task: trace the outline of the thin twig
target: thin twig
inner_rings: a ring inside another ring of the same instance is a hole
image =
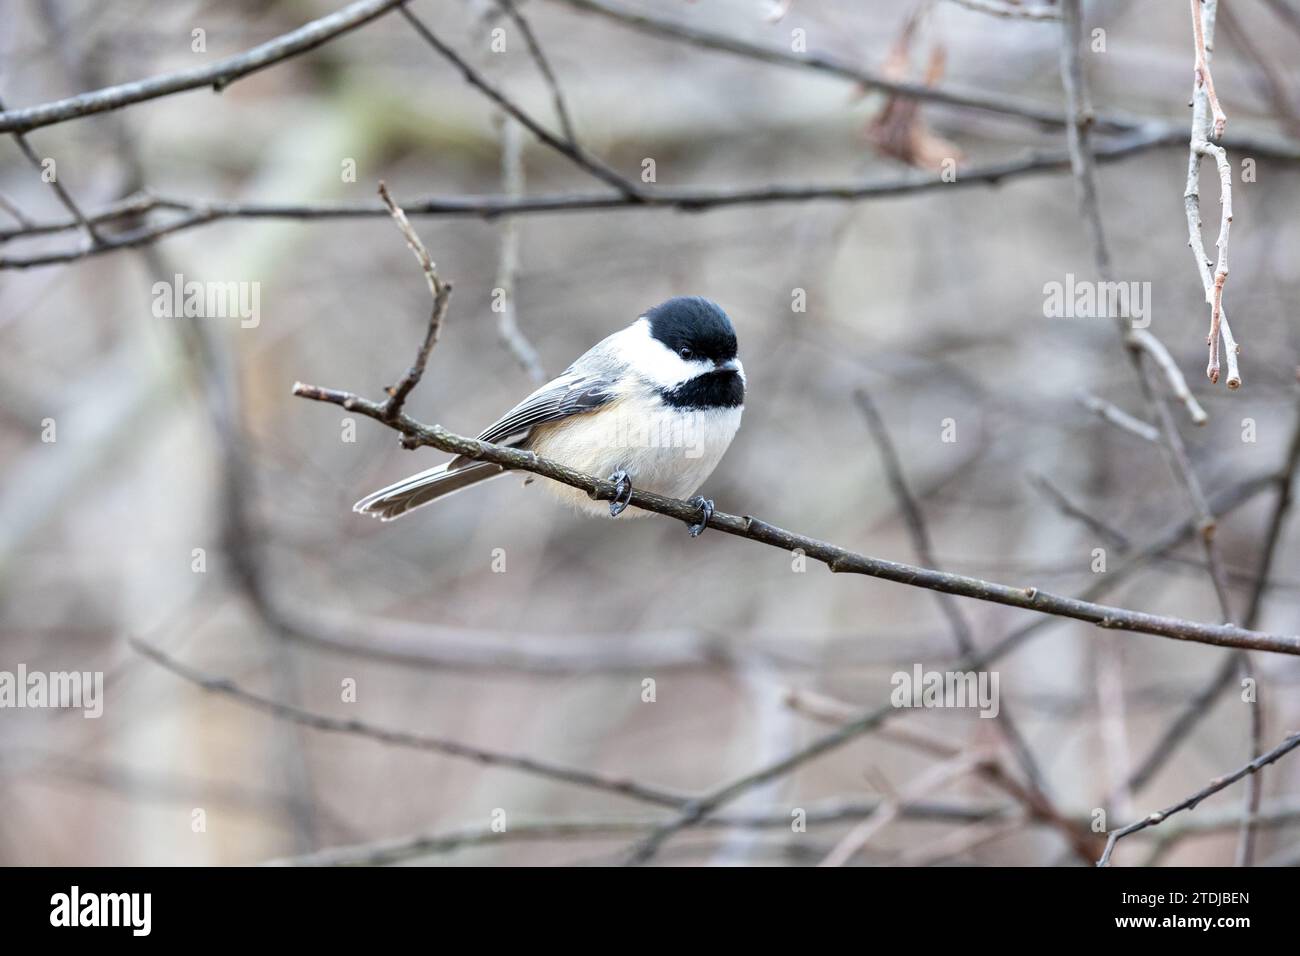
[[[1268,57],[1255,41],[1251,31],[1237,19],[1232,6],[1225,5],[1217,14],[1218,25],[1226,30],[1234,46],[1238,47],[1257,66],[1258,86],[1262,86],[1262,91],[1271,108],[1291,136],[1300,133],[1300,117],[1297,113],[1285,78],[1280,72],[1276,63]]]
[[[1210,624],[1108,606],[1055,594],[1033,587],[1017,587],[868,556],[774,526],[753,516],[739,516],[715,509],[707,527],[789,552],[800,548],[806,556],[827,565],[833,572],[858,574],[1004,605],[1086,621],[1106,629],[1132,631],[1199,643],[1300,655],[1300,637],[1250,631],[1231,624]],[[421,424],[403,412],[389,421],[383,405],[344,391],[300,383],[293,385],[293,395],[335,405],[387,424],[407,437],[407,447],[430,446],[449,453],[539,475],[587,492],[595,500],[612,500],[617,490],[610,481],[585,474],[531,452],[459,436],[438,425]],[[690,524],[699,521],[699,508],[688,502],[634,489],[631,500],[633,506]]]
[[[1044,476],[1039,474],[1029,475],[1030,484],[1050,501],[1065,515],[1079,522],[1106,541],[1124,551],[1131,551],[1132,545],[1127,536],[1117,529],[1087,512],[1072,501],[1057,487]]]
[[[1189,165],[1189,181],[1184,194],[1184,199],[1189,228],[1189,243],[1204,275],[1205,297],[1211,308],[1211,321],[1207,341],[1209,352],[1207,376],[1212,383],[1217,383],[1220,375],[1219,352],[1219,338],[1223,339],[1228,372],[1225,384],[1233,391],[1241,386],[1237,357],[1240,350],[1234,338],[1222,304],[1224,287],[1229,272],[1228,247],[1230,226],[1233,219],[1231,169],[1226,152],[1222,147],[1206,142],[1198,142],[1191,147],[1193,157]],[[1200,232],[1201,222],[1199,210],[1199,159],[1200,155],[1211,155],[1215,160],[1220,180],[1220,195],[1221,211],[1220,230],[1216,244],[1218,260],[1211,275]]]
[[[613,6],[600,0],[549,0],[579,12],[593,14],[644,33],[668,38],[700,48],[731,54],[766,63],[824,73],[842,78],[864,88],[925,101],[978,110],[1025,120],[1041,125],[1061,127],[1068,121],[1060,111],[1001,93],[988,93],[934,86],[892,78],[881,73],[863,69],[852,63],[819,53],[796,53],[787,49],[750,43],[733,36],[679,23],[649,14]],[[1127,117],[1098,116],[1098,127],[1111,131],[1126,131],[1142,124]]]
[[[998,760],[991,757],[978,762],[973,768],[981,780],[1006,793],[1023,808],[1027,820],[1046,824],[1057,830],[1083,862],[1091,861],[1101,847],[1097,839],[1080,821],[1069,819],[1059,812],[1040,790],[1025,787],[1010,776]],[[841,701],[805,691],[789,690],[783,697],[784,703],[793,710],[824,723],[840,726],[858,716],[859,710]],[[948,740],[914,728],[896,727],[891,723],[874,728],[876,738],[894,741],[948,761],[958,757],[962,751]]]
[[[1201,277],[1205,299],[1211,310],[1210,330],[1207,339],[1208,353],[1207,378],[1217,384],[1220,374],[1219,342],[1222,337],[1228,372],[1225,383],[1229,389],[1238,389],[1242,383],[1237,358],[1239,350],[1222,304],[1224,285],[1228,275],[1228,238],[1233,215],[1232,200],[1231,167],[1224,147],[1209,142],[1211,136],[1221,139],[1226,121],[1215,95],[1208,64],[1215,28],[1217,0],[1205,0],[1202,19],[1201,0],[1190,0],[1194,30],[1196,74],[1192,98],[1193,116],[1191,129],[1187,180],[1184,193],[1184,203],[1189,235],[1189,243]],[[1199,198],[1200,160],[1203,155],[1211,155],[1215,160],[1220,180],[1221,223],[1217,242],[1218,260],[1212,273],[1202,237]]]
[[[662,209],[696,212],[747,205],[825,201],[849,202],[1000,183],[1024,176],[1052,173],[1069,167],[1069,156],[1064,150],[1048,150],[965,170],[951,183],[938,174],[911,172],[899,177],[824,185],[792,184],[739,188],[660,190],[633,198],[620,194],[549,194],[515,199],[508,196],[450,196],[408,200],[403,205],[408,216],[496,218],[506,216],[611,210]],[[95,223],[123,217],[135,217],[154,209],[182,213],[177,219],[109,237],[98,247],[51,252],[27,257],[0,257],[0,269],[30,268],[71,262],[92,256],[145,245],[189,229],[228,219],[344,220],[389,215],[382,203],[332,202],[294,204],[189,200],[151,196],[137,196],[114,204],[88,218]],[[1117,161],[1153,148],[1183,142],[1184,132],[1164,126],[1140,131],[1098,148],[1096,154],[1101,161]],[[0,231],[0,242],[49,234],[77,228],[78,222],[73,220]]]
[[[22,132],[186,91],[209,87],[218,93],[235,80],[310,50],[365,24],[408,0],[358,0],[340,10],[244,52],[201,67],[178,71],[150,79],[127,82],[36,106],[0,112],[0,132]]]
[[[60,202],[70,214],[75,222],[87,233],[92,246],[101,245],[104,241],[92,222],[90,222],[62,183],[56,166],[53,176],[49,179],[49,183]],[[19,132],[14,132],[13,137],[21,152],[36,170],[44,172],[43,160],[31,145],[26,136]],[[0,112],[4,109],[3,101],[0,101]]]
[[[320,850],[306,855],[266,861],[269,866],[377,866],[479,846],[518,842],[618,839],[645,833],[658,823],[653,817],[511,821],[507,829],[498,831],[476,825],[438,833],[418,834]],[[904,820],[976,823],[1005,816],[1006,809],[993,805],[919,801],[901,806],[900,815]],[[880,799],[829,801],[804,807],[803,822],[808,826],[829,826],[854,821],[878,811]],[[703,829],[789,830],[793,818],[788,808],[752,812],[719,815],[702,822]]]
[[[1232,620],[1226,578],[1214,536],[1216,523],[1167,403],[1156,397],[1138,350],[1143,348],[1165,372],[1175,392],[1197,421],[1198,408],[1168,352],[1146,329],[1130,331],[1125,337],[1142,392],[1160,425],[1166,439],[1160,446],[1173,473],[1189,494],[1201,533],[1201,541],[1209,574],[1224,622]],[[1063,0],[1061,71],[1067,99],[1067,112],[1076,120],[1069,128],[1075,175],[1080,187],[1080,202],[1093,239],[1094,256],[1101,278],[1110,281],[1110,260],[1102,228],[1096,190],[1096,173],[1088,140],[1087,115],[1089,110],[1079,55],[1081,28],[1081,0]],[[1211,351],[1210,374],[1212,382],[1218,379],[1217,350],[1220,302],[1216,299],[1210,344]],[[1220,240],[1221,259],[1226,277],[1227,226],[1231,215],[1230,197],[1225,200],[1225,218]],[[1198,0],[1192,0],[1199,55],[1204,55]],[[1234,342],[1230,374],[1234,388],[1241,383],[1236,369]],[[1207,18],[1207,32],[1212,36],[1214,0],[1210,0]],[[1194,147],[1189,181],[1194,181],[1199,159]],[[1189,207],[1189,221],[1196,218],[1196,237],[1199,241],[1199,219]],[[1193,121],[1193,147],[1197,141],[1197,120]],[[1132,789],[1122,785],[1118,792],[1125,797]],[[1231,175],[1224,172],[1226,189]],[[1222,280],[1217,283],[1221,299]],[[1203,108],[1195,116],[1203,117]]]
[[[874,730],[898,711],[891,703],[864,712],[823,736],[783,758],[760,767],[696,799],[674,819],[656,828],[628,854],[627,863],[640,863],[650,859],[669,838],[715,813],[719,808],[753,790],[782,777]],[[1195,531],[1195,523],[1185,519],[1176,527],[1169,530],[1123,566],[1114,569],[1084,592],[1091,597],[1100,596],[1123,581],[1128,574],[1146,561],[1167,551]],[[958,669],[976,670],[985,667],[1021,646],[1054,622],[1054,618],[1042,618],[1014,631],[993,646],[959,663]],[[1213,503],[1217,514],[1235,509],[1273,481],[1270,476],[1258,476],[1217,495]]]
[[[427,25],[403,5],[398,10],[423,40],[459,70],[466,81],[482,92],[499,107],[516,119],[546,145],[563,155],[596,178],[614,187],[629,202],[638,202],[642,191],[632,182],[589,153],[575,140],[568,140],[557,137],[535,120],[512,100],[491,84],[461,56],[429,29]]]
[[[515,0],[496,0],[497,4],[517,27],[524,38],[528,50],[551,93],[554,110],[566,140],[572,145],[577,145],[577,136],[561,87],[547,56],[529,22],[521,13]]]
[[[971,772],[987,758],[978,752],[954,755],[943,763],[927,768],[899,794],[887,796],[876,812],[856,825],[836,843],[832,850],[818,865],[824,867],[841,867],[864,849],[869,841],[879,832],[900,816],[903,803],[917,799]]]
[[[1209,54],[1213,41],[1213,20],[1218,0],[1190,0],[1195,49],[1194,78],[1197,90],[1203,88],[1213,117],[1213,134],[1215,138],[1221,138],[1225,131],[1227,118],[1221,107],[1216,94],[1209,64]],[[1205,8],[1203,27],[1202,4]]]
[[[1163,375],[1174,397],[1185,407],[1192,422],[1197,425],[1204,425],[1209,419],[1203,408],[1191,392],[1181,371],[1163,343],[1146,329],[1134,329],[1127,333],[1125,340],[1130,350],[1145,355]]]
[[[1161,823],[1170,816],[1181,811],[1194,809],[1200,802],[1243,778],[1254,774],[1264,767],[1274,762],[1300,746],[1300,732],[1289,736],[1278,746],[1231,773],[1217,778],[1208,785],[1185,799],[1162,810],[1154,812],[1141,820],[1108,834],[1107,846],[1098,862],[1098,866],[1108,866],[1115,846],[1119,840],[1131,834]]]
[[[889,486],[902,514],[917,557],[922,565],[938,569],[929,532],[919,504],[910,489],[898,454],[883,418],[867,390],[862,386],[855,391],[855,399],[866,420],[868,428],[879,451]],[[1035,791],[1046,800],[1046,780],[1027,742],[1007,708],[1003,706],[995,721],[997,728],[1012,751]],[[943,592],[936,592],[936,598],[958,649],[963,655],[970,656],[976,651],[971,628],[956,598]]]
[[[36,223],[22,211],[15,203],[2,193],[0,193],[0,209],[2,209],[17,222],[22,229],[31,229],[35,227]]]
[[[133,637],[127,643],[136,651],[180,677],[203,688],[274,717],[324,732],[361,737],[387,744],[468,760],[487,766],[507,768],[544,778],[625,797],[644,803],[671,808],[681,807],[690,799],[685,795],[639,784],[634,781],[513,754],[480,748],[447,738],[384,728],[351,718],[346,719],[320,714],[263,697],[245,689],[229,679],[216,677],[179,662],[158,648]]]
[[[1080,402],[1090,411],[1102,419],[1140,438],[1152,443],[1160,441],[1160,433],[1154,426],[1124,411],[1113,404],[1089,393],[1081,393],[1078,397]]]
[[[1236,865],[1240,867],[1251,867],[1254,862],[1257,832],[1257,816],[1262,800],[1262,774],[1252,775],[1247,785],[1247,792],[1244,803],[1243,818],[1239,832]],[[1235,652],[1239,663],[1239,674],[1243,683],[1247,681],[1256,686],[1256,692],[1248,705],[1249,735],[1249,751],[1252,759],[1258,758],[1262,752],[1264,731],[1263,722],[1263,701],[1259,700],[1256,671],[1251,655],[1246,652]]]
[[[1147,330],[1126,328],[1123,318],[1117,317],[1118,328],[1128,347],[1128,353],[1144,397],[1162,426],[1166,441],[1160,445],[1174,474],[1187,489],[1200,520],[1203,546],[1209,571],[1225,622],[1230,620],[1226,585],[1218,552],[1213,539],[1214,525],[1198,480],[1187,457],[1177,426],[1164,403],[1155,394],[1141,356],[1146,353],[1163,372],[1175,395],[1187,409],[1194,423],[1203,424],[1207,417],[1191,394],[1183,377],[1162,343]],[[1073,121],[1068,128],[1068,139],[1082,214],[1090,235],[1098,274],[1105,281],[1112,281],[1110,257],[1101,220],[1097,192],[1095,162],[1089,139],[1089,119],[1091,112],[1079,54],[1082,27],[1080,0],[1063,0],[1063,20],[1061,54],[1061,75],[1066,94],[1067,112]]]
[[[1294,480],[1300,464],[1300,408],[1298,408],[1275,503],[1267,525],[1264,544],[1246,615],[1246,626],[1253,627],[1259,619],[1272,568],[1294,497]],[[1237,862],[1239,866],[1253,866],[1258,823],[1258,814],[1262,799],[1262,783],[1258,777],[1252,777],[1245,802],[1245,816],[1239,836]],[[1256,685],[1256,695],[1250,703],[1251,757],[1257,757],[1262,749],[1263,725],[1263,710]],[[1234,652],[1240,663],[1240,672],[1243,679],[1257,680],[1251,656],[1244,652]]]
[[[440,278],[430,255],[410,224],[403,210],[392,200],[385,183],[381,181],[377,189],[381,198],[419,263],[429,285],[433,301],[431,316],[426,328],[426,333],[413,363],[398,382],[387,389],[389,398],[384,407],[385,420],[392,421],[400,414],[406,399],[421,379],[430,354],[437,342],[441,325],[449,304],[451,285]]]
[[[1082,36],[1082,16],[1078,0],[1064,0],[1062,7],[1062,24],[1060,54],[1060,73],[1066,101],[1067,139],[1081,216],[1089,239],[1098,276],[1105,282],[1113,281],[1111,259],[1102,222],[1097,187],[1096,152],[1091,143],[1091,134],[1095,119],[1089,99],[1079,52]],[[1139,356],[1146,353],[1163,372],[1173,392],[1185,406],[1195,424],[1203,424],[1208,418],[1188,389],[1182,374],[1162,343],[1146,328],[1133,328],[1122,314],[1115,317],[1118,330],[1128,348],[1128,354],[1145,395],[1149,390],[1146,373]]]
[[[503,220],[500,227],[500,250],[496,280],[496,287],[502,298],[497,325],[498,336],[519,365],[535,383],[540,384],[548,380],[538,352],[519,327],[516,303],[516,279],[519,263],[519,224],[512,216]],[[506,195],[517,198],[524,194],[524,176],[522,139],[518,125],[508,116],[499,114],[503,190]]]

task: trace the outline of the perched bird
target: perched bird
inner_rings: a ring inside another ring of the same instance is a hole
[[[680,499],[694,494],[716,467],[740,426],[746,381],[731,320],[717,304],[701,297],[675,297],[647,311],[626,328],[600,341],[551,382],[543,385],[478,435],[478,439],[525,449],[590,475],[608,476],[617,489],[607,508],[614,517],[626,510],[633,487]],[[506,472],[500,465],[460,457],[367,495],[353,510],[391,520],[443,497]],[[584,511],[602,514],[604,505],[580,490],[557,482],[546,482],[552,491]],[[689,500],[701,510],[701,520],[689,528],[692,537],[701,534],[713,512],[713,502],[697,495]]]

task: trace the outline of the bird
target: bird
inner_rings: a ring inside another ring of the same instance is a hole
[[[675,296],[644,312],[628,326],[597,343],[555,378],[538,388],[477,435],[479,440],[527,450],[587,474],[608,477],[616,492],[608,503],[608,515],[616,518],[628,508],[633,488],[684,500],[700,509],[700,520],[688,527],[691,537],[699,537],[714,513],[714,502],[696,493],[718,465],[740,426],[747,383],[732,322],[720,305],[701,296]],[[505,467],[461,456],[367,495],[354,505],[353,511],[390,521],[447,496],[504,474]],[[605,503],[591,499],[585,491],[548,480],[548,489],[583,513],[604,514]],[[633,507],[632,515],[647,514]]]

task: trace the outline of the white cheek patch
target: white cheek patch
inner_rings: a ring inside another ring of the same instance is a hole
[[[705,359],[684,360],[651,335],[650,325],[647,319],[639,318],[632,326],[616,336],[618,354],[635,371],[660,388],[671,388],[714,368],[713,363]]]

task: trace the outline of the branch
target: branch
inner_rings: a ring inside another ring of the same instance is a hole
[[[1131,352],[1145,354],[1164,376],[1174,397],[1185,407],[1192,422],[1197,425],[1204,425],[1209,419],[1203,408],[1191,392],[1181,371],[1163,343],[1146,329],[1133,329],[1125,337],[1125,341]]]
[[[1160,441],[1160,433],[1154,426],[1124,411],[1113,404],[1089,393],[1082,393],[1078,397],[1083,406],[1102,419],[1146,441],[1155,443]]]
[[[206,690],[229,698],[245,706],[269,714],[275,719],[288,721],[324,732],[362,737],[383,743],[472,761],[486,766],[501,767],[585,788],[614,794],[644,803],[671,808],[682,807],[690,799],[681,794],[641,785],[633,781],[540,760],[530,757],[489,750],[446,738],[389,729],[355,720],[331,717],[266,698],[244,689],[229,679],[216,677],[180,663],[161,650],[131,636],[127,643],[136,651],[178,676]]]
[[[1043,823],[1056,829],[1084,862],[1093,859],[1099,848],[1098,838],[1081,821],[1068,819],[1058,811],[1040,790],[1023,786],[1009,775],[997,759],[990,757],[977,762],[972,769],[982,781],[1004,792],[1023,808],[1027,821]],[[837,725],[852,720],[858,713],[856,709],[835,699],[790,689],[784,694],[784,702],[790,709],[821,722]],[[915,728],[904,728],[888,725],[877,729],[875,736],[914,748],[945,760],[956,759],[963,752],[946,739]]]
[[[651,818],[512,821],[504,832],[475,826],[439,833],[419,834],[321,850],[306,855],[267,861],[268,866],[317,866],[386,865],[424,856],[447,853],[470,847],[515,842],[558,841],[573,839],[616,839],[642,834],[653,828],[657,821]],[[1000,806],[918,801],[900,806],[900,817],[910,820],[973,823],[999,818],[1006,813]],[[707,829],[789,830],[792,814],[782,807],[776,810],[719,815],[701,823]],[[882,803],[878,800],[845,800],[806,807],[804,821],[809,825],[830,825],[857,820],[875,813]]]
[[[404,209],[409,216],[498,218],[502,216],[651,208],[698,212],[737,206],[816,201],[857,201],[1000,183],[1023,176],[1049,173],[1068,168],[1070,158],[1064,150],[1048,150],[961,171],[956,180],[947,183],[938,174],[908,172],[905,176],[834,184],[778,184],[753,188],[658,190],[634,198],[620,194],[548,194],[517,199],[508,195],[432,197],[405,202]],[[76,261],[88,257],[150,244],[161,238],[210,223],[230,219],[336,220],[375,217],[389,214],[381,203],[245,203],[145,196],[133,196],[89,217],[92,223],[135,217],[156,209],[183,213],[175,220],[108,237],[100,246],[47,253],[28,257],[0,257],[0,269],[28,268]],[[1168,126],[1144,129],[1097,148],[1096,155],[1101,161],[1116,161],[1155,148],[1182,142],[1185,134]],[[75,220],[0,230],[0,243],[70,230],[79,226]]]
[[[427,279],[433,299],[432,311],[425,335],[414,362],[399,382],[387,389],[389,398],[384,407],[386,420],[390,421],[400,414],[406,399],[421,379],[430,354],[437,341],[442,322],[448,307],[452,286],[440,278],[431,257],[410,224],[403,210],[392,200],[385,183],[381,181],[378,188],[382,200],[420,265]]]
[[[1156,397],[1141,357],[1143,350],[1163,369],[1175,393],[1187,408],[1194,422],[1201,425],[1205,420],[1205,413],[1195,401],[1164,346],[1147,329],[1126,329],[1124,317],[1117,317],[1117,324],[1125,343],[1143,394],[1162,428],[1166,440],[1160,445],[1175,476],[1187,489],[1198,517],[1209,571],[1225,622],[1230,620],[1227,590],[1217,549],[1213,539],[1214,521],[1197,477],[1188,459],[1182,439],[1165,402]],[[1068,139],[1081,210],[1090,235],[1097,272],[1104,281],[1112,281],[1111,261],[1102,224],[1096,184],[1096,169],[1090,142],[1090,107],[1079,54],[1082,28],[1080,0],[1063,0],[1063,14],[1060,68],[1069,117]]]
[[[849,80],[862,87],[912,99],[983,111],[1056,127],[1067,125],[1065,116],[1056,110],[1000,93],[990,94],[969,90],[959,90],[894,79],[824,54],[810,53],[803,54],[747,42],[731,36],[612,6],[600,0],[549,0],[577,11],[596,15],[642,32],[683,42],[696,47],[727,53],[771,64],[820,72]],[[1111,131],[1130,131],[1142,124],[1128,117],[1104,116],[1097,119],[1099,126]]]
[[[722,532],[790,552],[798,549],[838,573],[852,573],[1019,608],[1086,621],[1103,628],[1143,633],[1199,643],[1300,655],[1300,636],[1284,636],[1252,631],[1229,624],[1211,624],[1123,609],[1058,595],[1032,587],[1018,587],[867,556],[778,527],[751,516],[739,516],[716,510],[707,525]],[[587,492],[595,500],[612,501],[616,488],[609,481],[588,475],[534,453],[459,436],[435,424],[426,426],[401,412],[389,421],[384,406],[348,392],[300,383],[293,385],[293,395],[332,404],[387,424],[405,436],[405,447],[431,446],[441,451],[536,474]],[[699,508],[685,501],[634,489],[631,505],[693,525],[699,520]]]
[[[1131,834],[1161,823],[1170,816],[1181,811],[1194,809],[1200,802],[1243,778],[1253,774],[1300,746],[1300,732],[1286,738],[1281,744],[1230,774],[1215,779],[1208,785],[1185,799],[1162,810],[1154,812],[1145,818],[1109,834],[1106,848],[1098,862],[1097,866],[1108,866],[1115,846],[1120,839]]]
[[[972,772],[989,758],[978,752],[957,754],[923,771],[907,786],[902,794],[891,795],[882,802],[877,812],[867,817],[842,837],[818,865],[824,867],[840,867],[851,861],[875,835],[899,817],[902,805],[908,801],[918,799],[930,791],[944,786]]]
[[[1220,105],[1216,94],[1210,69],[1208,48],[1212,46],[1213,22],[1218,0],[1190,0],[1193,26],[1195,52],[1194,67],[1194,78],[1196,90],[1203,88],[1213,117],[1213,136],[1220,139],[1225,131],[1227,118]],[[1204,15],[1205,22],[1203,27],[1201,6],[1204,2],[1206,8]]]
[[[929,532],[919,505],[908,484],[898,454],[882,417],[865,388],[859,388],[855,393],[855,398],[867,422],[869,430],[879,450],[885,469],[887,481],[903,515],[917,557],[923,565],[938,569]],[[1018,760],[1036,795],[1046,800],[1046,782],[1037,761],[1008,709],[1003,706],[995,722],[998,730]],[[967,657],[976,651],[970,626],[956,598],[950,594],[937,592],[936,597],[959,651]]]
[[[497,4],[514,23],[523,36],[529,52],[551,93],[554,109],[565,137],[571,145],[577,145],[577,136],[558,79],[553,70],[549,61],[529,22],[520,12],[515,0],[496,0]]]
[[[1228,274],[1228,240],[1232,217],[1231,168],[1224,147],[1209,142],[1210,135],[1221,139],[1226,120],[1215,96],[1208,65],[1208,47],[1212,45],[1218,0],[1207,0],[1202,25],[1201,0],[1191,0],[1195,44],[1196,78],[1193,93],[1193,117],[1190,137],[1188,171],[1184,199],[1189,241],[1201,278],[1206,301],[1211,307],[1210,329],[1207,338],[1208,351],[1207,376],[1212,383],[1217,383],[1220,375],[1219,341],[1222,336],[1228,366],[1227,387],[1236,390],[1241,384],[1237,357],[1239,350],[1222,306],[1223,290]],[[1202,237],[1199,198],[1200,160],[1205,154],[1215,158],[1220,180],[1221,224],[1217,242],[1218,262],[1212,273]]]
[[[498,317],[497,328],[498,336],[516,361],[534,383],[540,385],[548,380],[538,352],[519,326],[516,302],[516,279],[519,262],[519,224],[514,218],[506,217],[501,224],[498,266],[496,277],[496,288],[500,290],[503,299]],[[498,113],[500,136],[502,183],[505,194],[513,198],[522,197],[524,190],[524,172],[522,139],[519,126],[507,116]]]
[[[49,182],[60,202],[71,215],[73,219],[87,234],[92,245],[99,245],[104,241],[92,223],[86,217],[70,194],[60,181],[57,170]],[[14,132],[13,137],[21,152],[36,170],[43,170],[43,161],[21,132]],[[6,207],[12,212],[17,212],[10,204],[6,203]],[[0,100],[0,112],[5,108]],[[22,214],[16,214],[16,218],[23,219]]]
[[[209,86],[219,93],[233,81],[317,47],[378,17],[408,0],[359,0],[342,9],[240,54],[225,58],[209,65],[108,87],[37,106],[0,112],[0,132],[23,132],[76,118],[117,109],[148,100]]]
[[[1089,100],[1079,53],[1082,27],[1079,0],[1064,0],[1060,53],[1060,73],[1066,102],[1067,140],[1080,211],[1091,245],[1097,273],[1103,281],[1113,281],[1111,259],[1101,218],[1097,187],[1096,153],[1089,140],[1095,118]],[[1195,424],[1203,424],[1208,418],[1188,389],[1182,374],[1162,343],[1149,330],[1130,328],[1123,316],[1116,315],[1117,328],[1129,348],[1129,355],[1145,394],[1149,392],[1146,373],[1140,359],[1140,352],[1148,353],[1164,373],[1172,390],[1184,404]]]
[[[570,159],[576,165],[618,190],[627,202],[639,202],[641,191],[630,181],[590,154],[573,139],[564,140],[552,134],[483,77],[465,60],[431,31],[425,23],[403,6],[399,12],[426,42],[459,70],[466,81],[481,91],[499,107],[516,119],[546,145]]]
[[[1219,355],[1219,340],[1222,336],[1228,366],[1227,387],[1235,391],[1241,384],[1237,357],[1240,349],[1234,338],[1222,305],[1223,292],[1228,273],[1228,244],[1230,225],[1233,219],[1230,165],[1223,147],[1200,141],[1194,141],[1191,150],[1192,157],[1189,163],[1188,183],[1183,196],[1189,231],[1189,243],[1202,276],[1206,299],[1211,307],[1211,320],[1207,343],[1210,349],[1206,375],[1213,384],[1218,382],[1220,372]],[[1219,255],[1218,262],[1212,274],[1200,232],[1201,222],[1199,207],[1199,157],[1210,154],[1215,159],[1220,179],[1221,225],[1216,245]]]
[[[24,229],[30,229],[36,225],[15,203],[2,193],[0,193],[0,207]]]
[[[650,859],[662,844],[675,834],[704,820],[722,806],[752,790],[778,779],[876,729],[898,710],[891,703],[865,712],[833,731],[783,758],[761,767],[694,800],[674,819],[658,827],[630,852],[626,862],[636,864]],[[1186,520],[1162,535],[1134,558],[1111,571],[1085,591],[1088,595],[1099,596],[1122,582],[1128,574],[1148,560],[1167,552],[1196,530],[1196,523]],[[993,646],[954,665],[958,670],[979,670],[1010,653],[1059,619],[1045,616],[1014,631]],[[1234,509],[1276,480],[1269,476],[1260,476],[1240,483],[1217,496],[1214,505],[1223,512]]]

